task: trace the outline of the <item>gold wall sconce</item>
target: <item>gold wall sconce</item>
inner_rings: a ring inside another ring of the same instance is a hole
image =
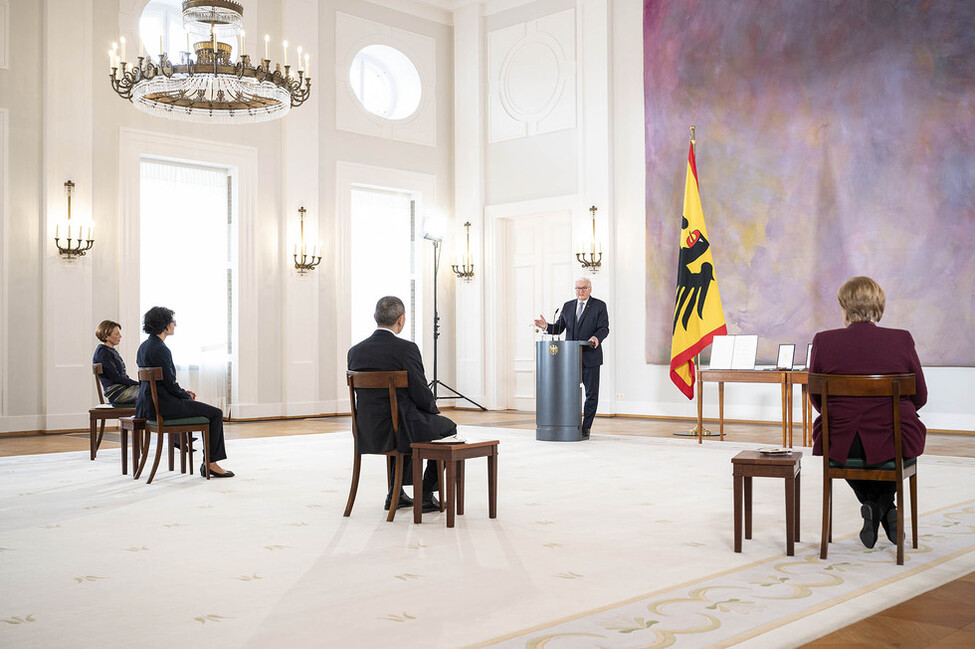
[[[294,264],[299,274],[303,275],[308,271],[315,269],[320,264],[322,257],[322,246],[321,242],[314,245],[311,250],[310,255],[304,236],[304,218],[306,211],[303,206],[299,208],[300,222],[300,238],[299,242],[295,244],[294,253]]]
[[[582,266],[584,270],[594,273],[601,267],[602,252],[601,248],[601,244],[596,237],[596,206],[592,206],[589,210],[592,216],[592,237],[590,241],[585,243],[582,250],[576,254],[577,260]],[[590,249],[586,251],[587,246]]]
[[[450,267],[459,279],[470,282],[474,276],[474,266],[470,251],[470,230],[471,224],[469,221],[464,224],[466,231],[466,254],[454,264]]]
[[[71,200],[75,185],[72,181],[68,180],[64,184],[67,201],[67,217],[65,222],[56,224],[55,236],[54,240],[59,254],[64,258],[70,260],[83,256],[92,248],[94,242],[93,233],[93,224],[89,223],[85,225],[72,221],[71,214]],[[65,238],[62,243],[61,233],[65,233]]]

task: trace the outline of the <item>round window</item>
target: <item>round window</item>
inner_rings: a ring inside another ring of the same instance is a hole
[[[421,84],[418,72],[411,60],[399,50],[385,45],[370,45],[360,50],[354,57],[349,73],[350,84],[357,99],[368,112],[386,119],[397,120],[411,116],[419,106],[421,95]]]

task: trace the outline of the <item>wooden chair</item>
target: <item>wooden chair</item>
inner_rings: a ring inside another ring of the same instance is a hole
[[[915,376],[911,374],[871,375],[846,375],[809,373],[809,393],[821,397],[823,463],[823,519],[822,524],[821,559],[827,559],[828,544],[832,539],[832,479],[848,479],[896,482],[897,528],[898,535],[897,550],[897,565],[904,564],[904,478],[910,478],[911,521],[912,525],[912,547],[917,548],[918,530],[916,458],[903,459],[900,407],[900,398],[915,394]],[[892,402],[894,448],[894,459],[878,465],[866,465],[864,460],[851,458],[843,465],[829,459],[829,397],[890,397]]]
[[[135,415],[135,406],[117,406],[113,404],[106,404],[99,377],[103,373],[102,364],[96,363],[91,365],[99,401],[101,407],[89,408],[90,428],[90,459],[95,460],[98,449],[103,438],[106,420],[115,419]],[[122,458],[123,474],[127,473],[126,460],[126,455],[123,451]]]
[[[159,465],[166,434],[179,436],[177,440],[172,440],[167,444],[169,456],[169,469],[174,471],[174,452],[173,441],[178,441],[180,447],[181,473],[186,473],[186,456],[189,451],[189,471],[193,474],[193,453],[191,433],[200,431],[203,441],[203,461],[205,468],[206,478],[210,480],[209,457],[209,420],[205,417],[172,418],[166,421],[159,409],[157,382],[163,379],[162,367],[140,367],[138,375],[141,382],[148,382],[156,418],[146,420],[144,424],[144,441],[141,445],[141,460],[135,478],[138,479],[141,475],[148,456],[149,439],[154,431],[157,435],[157,442],[155,458],[147,483],[151,483]]]
[[[394,445],[392,450],[378,454],[385,455],[387,459],[387,485],[390,474],[393,475],[392,499],[386,521],[393,522],[398,505],[403,481],[403,465],[405,454],[398,450],[397,445],[400,424],[396,388],[407,388],[407,371],[399,371],[365,372],[347,371],[347,384],[349,388],[352,417],[352,429],[354,444],[354,459],[352,479],[349,496],[344,516],[349,517],[353,507],[359,482],[361,459],[358,441],[357,409],[355,389],[384,389],[388,390],[394,437]]]

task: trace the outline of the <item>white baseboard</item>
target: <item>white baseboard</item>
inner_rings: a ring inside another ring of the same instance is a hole
[[[34,431],[43,429],[43,416],[37,415],[23,415],[21,416],[14,416],[0,417],[0,433],[17,432]]]

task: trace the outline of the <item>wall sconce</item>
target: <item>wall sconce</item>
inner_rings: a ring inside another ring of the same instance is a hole
[[[67,200],[67,217],[66,222],[56,224],[55,239],[55,244],[60,255],[69,260],[85,255],[93,246],[93,224],[89,223],[86,227],[76,223],[72,225],[71,216],[71,199],[75,184],[69,180],[64,183]],[[60,238],[62,224],[66,232],[66,240],[63,246]]]
[[[464,224],[466,231],[466,254],[463,259],[457,261],[462,263],[456,263],[451,266],[453,271],[459,279],[470,282],[474,275],[474,267],[470,252],[470,230],[471,224],[469,221]]]
[[[300,220],[300,242],[295,244],[294,255],[294,266],[302,276],[306,272],[315,268],[320,264],[322,258],[321,251],[322,246],[321,242],[315,245],[309,256],[307,245],[304,239],[304,227],[303,222],[306,211],[303,206],[299,208]]]
[[[592,238],[588,245],[590,249],[588,253],[584,249],[576,254],[577,259],[585,270],[594,273],[600,268],[602,255],[601,246],[601,242],[598,242],[596,236],[596,220],[595,222],[597,208],[593,205],[589,210],[592,215]]]

